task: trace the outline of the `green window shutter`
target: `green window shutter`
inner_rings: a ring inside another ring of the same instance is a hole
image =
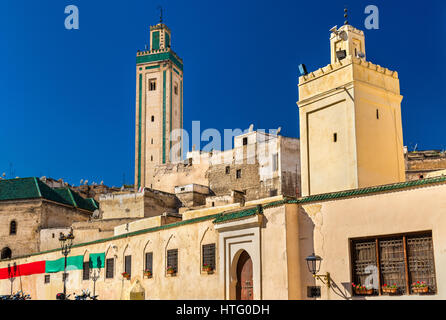
[[[171,47],[170,41],[170,37],[168,33],[166,31],[165,35],[165,39],[166,45],[164,46],[168,47]]]
[[[159,50],[160,46],[160,32],[158,31],[156,31],[152,33],[152,50]]]

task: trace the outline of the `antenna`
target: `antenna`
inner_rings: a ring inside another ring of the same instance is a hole
[[[346,7],[344,10],[344,17],[346,20],[345,19],[344,25],[348,25],[348,19],[347,21],[348,17],[348,10]]]
[[[162,5],[161,7],[160,5],[156,8],[160,10],[160,23],[163,23],[163,10]]]

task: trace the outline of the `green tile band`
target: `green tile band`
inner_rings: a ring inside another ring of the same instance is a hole
[[[169,152],[171,151],[172,145],[171,137],[172,131],[172,97],[172,71],[170,71],[170,130],[169,135],[170,147]]]
[[[141,117],[142,109],[142,74],[140,74],[139,77],[139,119],[138,132],[139,130],[138,137],[138,180],[137,185],[138,183],[138,190],[141,186],[141,126],[142,126],[141,122],[142,116]]]
[[[166,52],[139,56],[136,57],[136,61],[138,65],[147,63],[165,61],[169,60],[175,64],[182,72],[183,70],[183,63],[170,51]]]
[[[163,73],[163,164],[166,163],[166,118],[166,70],[164,70]]]

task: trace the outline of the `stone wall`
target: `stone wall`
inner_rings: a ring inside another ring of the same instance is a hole
[[[406,166],[406,180],[417,180],[421,178],[426,178],[427,174],[431,172],[446,169],[446,152],[444,152],[433,150],[428,150],[426,151],[419,151],[409,152],[405,154]]]
[[[75,221],[85,221],[89,219],[90,213],[82,210],[45,200],[38,199],[36,200],[26,200],[6,201],[0,203],[0,250],[6,247],[10,248],[12,252],[12,257],[16,256],[38,252],[42,250],[41,242],[42,240],[40,233],[41,229],[56,228],[66,228],[71,226]],[[17,224],[17,235],[10,235],[10,223],[13,219]],[[51,241],[46,235],[44,239]],[[42,246],[46,248],[47,244]]]

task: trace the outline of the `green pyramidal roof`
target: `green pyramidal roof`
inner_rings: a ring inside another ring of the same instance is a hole
[[[98,207],[97,202],[92,199],[85,199],[75,192],[67,188],[53,189],[37,178],[33,177],[29,178],[24,178],[5,180],[0,180],[0,201],[31,199],[39,199],[41,198],[90,211],[95,211]],[[64,191],[64,189],[68,189],[69,191]]]

